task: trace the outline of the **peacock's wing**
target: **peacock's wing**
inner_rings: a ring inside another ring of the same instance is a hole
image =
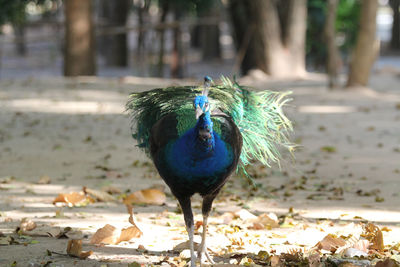
[[[223,84],[211,87],[208,97],[216,114],[212,116],[215,132],[221,133],[222,122],[218,117],[218,113],[229,115],[240,130],[243,140],[243,145],[240,160],[240,166],[242,167],[248,164],[253,160],[258,160],[267,165],[271,162],[279,162],[280,155],[278,147],[282,146],[290,150],[294,147],[289,141],[287,135],[292,128],[291,122],[287,119],[282,110],[282,106],[290,100],[284,97],[289,93],[271,92],[273,91],[251,92],[249,88],[240,86],[223,77]],[[180,86],[155,89],[139,93],[132,93],[126,107],[130,111],[132,118],[132,135],[138,141],[138,146],[148,153],[150,148],[149,139],[151,128],[159,119],[167,115],[174,115],[176,119],[176,133],[178,137],[194,126],[196,122],[192,100],[202,91],[202,87],[190,86]]]
[[[215,99],[218,104],[218,109],[232,117],[233,120],[241,132],[243,140],[243,145],[240,159],[241,161],[239,167],[243,167],[248,164],[253,160],[258,160],[269,167],[271,162],[278,162],[281,157],[278,147],[287,148],[291,153],[295,145],[289,141],[288,136],[289,132],[292,131],[292,125],[290,121],[284,114],[282,108],[290,99],[285,97],[292,92],[275,92],[267,90],[256,92],[247,87],[241,86],[237,83],[232,83],[229,79],[222,77],[222,84],[210,90],[209,97]]]
[[[168,115],[172,115],[176,120],[176,125],[170,125],[176,128],[176,133],[178,137],[196,124],[196,120],[192,102],[196,95],[201,94],[201,89],[194,86],[181,86],[179,87],[175,87],[159,88],[143,92],[130,94],[129,100],[126,106],[127,109],[130,113],[132,120],[131,128],[133,138],[137,140],[139,147],[149,154],[150,150],[150,145],[149,138],[153,125],[162,118]]]

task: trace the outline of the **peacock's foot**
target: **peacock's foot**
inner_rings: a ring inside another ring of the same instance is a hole
[[[199,262],[201,263],[199,264],[207,263],[205,262],[205,258],[207,259],[208,263],[212,264],[216,264],[215,263],[209,254],[206,247],[203,247],[203,249],[201,252],[201,245],[199,248],[197,257]]]

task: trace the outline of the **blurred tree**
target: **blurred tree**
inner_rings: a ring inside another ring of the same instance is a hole
[[[238,57],[243,57],[241,64],[242,73],[246,74],[251,69],[257,68],[272,76],[278,77],[293,76],[302,76],[305,72],[305,40],[307,9],[306,0],[283,0],[279,1],[269,0],[230,0],[230,4],[229,9],[232,19],[235,36],[235,41],[238,52]]]
[[[64,68],[64,75],[67,76],[90,75],[96,75],[95,45],[92,15],[92,0],[64,0],[65,8],[65,35]]]
[[[164,69],[164,59],[165,39],[165,29],[166,28],[162,27],[158,30],[159,34],[159,51],[157,69],[157,74],[158,76],[163,77]],[[166,21],[167,16],[169,11],[169,6],[170,8],[169,2],[166,0],[160,0],[159,4],[161,12],[159,20],[160,25],[164,24]]]
[[[51,9],[55,6],[55,0],[16,0],[12,1],[6,0],[0,0],[0,26],[6,23],[9,23],[13,26],[15,39],[16,50],[19,55],[24,56],[27,51],[25,39],[25,26],[27,19],[26,6],[30,3],[39,6],[42,10],[42,16],[47,16],[51,15]],[[50,2],[50,5],[46,5]],[[0,35],[1,33],[1,27],[0,29]],[[47,8],[50,6],[50,9]]]
[[[158,30],[160,38],[160,46],[158,60],[158,75],[162,77],[164,62],[163,63],[164,55],[164,33],[166,28],[165,24],[169,13],[172,13],[174,20],[172,27],[173,32],[172,47],[172,52],[170,64],[171,72],[171,76],[177,78],[183,77],[183,52],[181,36],[182,32],[180,21],[187,15],[193,14],[198,15],[199,10],[205,10],[210,7],[211,7],[214,0],[159,0],[157,1],[160,11],[160,26]]]
[[[24,26],[26,18],[26,14],[25,10],[26,6],[29,1],[25,0],[18,0],[14,1],[0,0],[0,26],[6,23],[12,23],[14,31],[15,39],[14,38],[17,53],[22,56],[26,55],[25,34],[25,28]]]
[[[128,65],[128,57],[127,32],[120,32],[116,34],[112,33],[113,34],[102,35],[99,39],[99,49],[105,57],[106,64],[109,66],[117,66],[124,67]],[[102,0],[99,2],[100,8],[100,13],[99,15],[104,22],[105,22],[104,26],[109,27],[125,27],[127,20],[130,8],[131,2],[130,0]]]
[[[366,86],[368,82],[371,69],[377,55],[379,48],[379,41],[376,40],[376,19],[378,4],[378,0],[364,0],[361,5],[360,26],[355,47],[352,56],[350,64],[350,70],[348,78],[347,87],[358,86]]]
[[[333,88],[338,87],[338,70],[341,64],[340,55],[336,43],[336,30],[335,25],[336,17],[336,13],[339,0],[328,0],[327,4],[326,15],[326,19],[324,29],[325,42],[327,47],[326,69],[328,74],[329,80],[328,84],[329,88]]]
[[[6,23],[16,23],[21,22],[25,20],[25,8],[27,4],[30,1],[26,0],[12,0],[14,1],[6,0],[0,0],[0,26]]]
[[[325,30],[327,15],[330,11],[328,7],[328,1],[324,0],[308,0],[307,38],[306,43],[306,52],[307,62],[312,65],[315,69],[322,69],[323,66],[326,66],[326,62],[328,55],[327,46],[325,40]],[[340,52],[340,56],[346,57],[353,46],[354,46],[359,25],[360,1],[358,0],[338,0],[336,14],[336,18],[334,23],[335,31],[336,44]]]
[[[183,61],[182,50],[181,29],[179,23],[173,30],[173,47],[170,68],[171,66],[171,76],[174,78],[183,78]],[[179,22],[183,14],[182,10],[180,9],[179,5],[175,5],[174,8],[174,18],[176,22]]]
[[[219,24],[216,22],[215,24],[202,24],[198,26],[199,42],[199,46],[202,51],[202,56],[204,60],[207,60],[216,58],[220,58],[221,54],[221,49],[219,40],[220,34]],[[207,18],[217,19],[220,15],[220,12],[222,8],[222,4],[218,1],[211,2],[208,0],[203,1],[199,1],[196,6],[196,14],[200,19],[204,23]]]
[[[391,33],[392,33],[390,45],[392,49],[399,50],[400,48],[400,0],[390,0],[390,5],[393,11],[393,20],[392,29]]]
[[[137,41],[137,55],[141,57],[143,50],[144,52],[144,48],[145,42],[144,44],[145,39],[145,35],[146,33],[144,29],[145,19],[146,18],[148,14],[151,1],[152,0],[140,0],[135,6],[136,9],[138,13],[138,21],[139,29]]]

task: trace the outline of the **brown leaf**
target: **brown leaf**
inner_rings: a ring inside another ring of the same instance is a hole
[[[371,244],[370,243],[369,249],[372,249],[381,252],[383,252],[384,248],[383,236],[381,230],[375,225],[371,223],[367,223],[369,224],[364,225],[364,231],[362,235],[361,236],[368,240]]]
[[[41,176],[37,182],[37,184],[50,184],[51,182],[51,180],[49,176],[45,175],[43,176]]]
[[[124,241],[128,241],[132,239],[133,238],[139,238],[142,234],[141,230],[135,225],[127,228],[122,229],[121,232],[120,236],[117,243],[123,242]]]
[[[157,189],[146,189],[138,191],[137,191],[129,195],[124,199],[123,203],[127,205],[128,204],[149,204],[160,205],[164,204],[166,200],[166,196],[165,193]]]
[[[173,251],[180,252],[181,252],[187,249],[190,249],[190,244],[189,239],[188,241],[182,242],[173,247]],[[194,250],[197,250],[198,249],[200,244],[196,242],[194,242]]]
[[[83,238],[83,234],[82,231],[78,230],[73,230],[71,229],[67,230],[65,228],[61,236],[60,237],[60,238],[64,236],[70,239],[81,239]]]
[[[92,255],[93,251],[88,251],[86,252],[82,251],[82,240],[79,240],[73,239],[68,241],[67,250],[67,254],[71,256],[76,257],[83,259],[85,259],[91,255]]]
[[[259,223],[263,225],[264,227],[269,229],[279,227],[279,222],[278,218],[275,213],[263,213],[257,217],[256,223]]]
[[[326,250],[331,252],[334,253],[338,248],[343,246],[346,245],[346,241],[341,238],[336,237],[330,234],[328,234],[319,242],[315,245],[319,250]]]
[[[385,261],[380,261],[376,263],[375,267],[399,267],[399,265],[395,260],[387,258],[387,259],[383,260]]]
[[[106,224],[105,226],[97,230],[95,234],[92,237],[90,243],[93,244],[117,244],[117,242],[121,233],[122,232],[112,225]]]
[[[203,221],[196,221],[194,225],[194,229],[197,230],[202,226],[203,226]]]
[[[126,205],[129,215],[129,222],[133,225],[124,229],[119,229],[111,225],[107,224],[103,227],[97,230],[93,236],[90,242],[92,244],[117,244],[124,241],[128,241],[134,238],[139,238],[143,233],[137,226],[134,218],[132,205]]]
[[[54,227],[46,225],[42,225],[37,227],[36,228],[29,231],[23,231],[21,228],[18,233],[21,234],[31,236],[38,236],[49,237],[53,237],[57,238],[61,236],[63,233],[60,227]]]
[[[104,191],[101,191],[88,188],[84,187],[83,186],[83,190],[85,194],[89,194],[90,195],[98,201],[105,202],[113,202],[117,200],[113,196],[108,193]]]
[[[271,267],[279,267],[284,266],[280,259],[280,257],[276,255],[272,256],[270,259]]]
[[[128,241],[133,238],[142,236],[143,232],[138,228],[134,218],[133,209],[131,205],[127,205],[127,210],[130,216],[129,217],[129,221],[132,225],[133,226],[123,229],[122,229],[121,233],[120,242],[124,241]]]
[[[85,192],[73,192],[69,193],[66,194],[62,193],[61,193],[53,200],[53,204],[58,203],[65,203],[69,206],[71,207],[74,206],[82,206],[89,203],[93,203],[95,202],[93,198],[89,197],[88,197],[83,193]]]
[[[26,231],[30,231],[36,228],[36,223],[31,220],[27,218],[23,218],[20,223],[20,225],[18,231],[20,230],[24,232]]]

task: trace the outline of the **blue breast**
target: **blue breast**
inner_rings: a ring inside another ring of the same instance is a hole
[[[175,176],[183,182],[190,183],[201,179],[204,185],[209,185],[217,181],[221,175],[227,171],[228,167],[232,164],[234,156],[231,146],[222,140],[217,133],[213,132],[215,143],[214,149],[210,152],[204,153],[196,148],[196,135],[193,128],[190,130],[180,137],[180,138],[170,142],[166,147],[164,151],[165,160],[171,172],[173,172]]]

